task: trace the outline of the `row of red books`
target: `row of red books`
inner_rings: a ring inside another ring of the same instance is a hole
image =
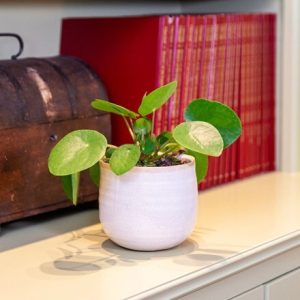
[[[95,69],[106,85],[110,99],[133,110],[137,109],[145,90],[150,91],[159,86],[174,80],[178,80],[178,88],[176,93],[166,105],[156,112],[154,128],[156,133],[171,129],[183,120],[184,107],[194,98],[207,98],[217,100],[228,105],[238,112],[243,124],[243,133],[239,141],[224,151],[222,158],[211,158],[207,179],[201,184],[202,189],[262,172],[274,170],[274,114],[275,92],[274,84],[275,78],[275,27],[276,19],[274,14],[218,14],[216,15],[184,15],[164,16],[64,19],[62,27],[61,54],[77,56],[84,60]],[[131,140],[121,119],[112,116],[113,143],[117,145]]]

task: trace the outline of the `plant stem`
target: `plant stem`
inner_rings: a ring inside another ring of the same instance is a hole
[[[153,152],[151,156],[156,157],[157,157],[158,152],[162,149],[169,143],[172,141],[172,138],[166,141],[166,142],[161,145],[160,146],[158,149],[156,149],[154,153]]]
[[[126,118],[127,117],[122,116],[128,130],[134,142],[135,142],[135,136],[133,130],[128,121]],[[131,124],[132,124],[132,120],[130,119],[131,120]]]
[[[165,156],[165,155],[170,153],[176,149],[176,147],[172,147],[174,148],[171,148],[165,152],[161,154],[156,156],[156,158],[160,158],[164,156]]]
[[[111,144],[107,144],[107,147],[112,148],[117,148],[117,146]]]
[[[153,154],[155,155],[152,155],[148,158],[152,161],[157,159],[161,159],[160,158],[165,156],[170,153],[174,151],[178,151],[179,149],[178,150],[178,145],[176,145],[172,147],[167,150],[168,151],[162,152],[159,156],[158,154],[159,150],[158,150]]]
[[[130,122],[131,128],[133,128],[133,122],[131,118],[129,118]]]

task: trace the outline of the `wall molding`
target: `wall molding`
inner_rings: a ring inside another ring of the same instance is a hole
[[[281,105],[280,109],[281,113],[280,132],[279,136],[280,140],[279,143],[280,147],[279,152],[279,166],[280,170],[290,172],[300,172],[300,2],[297,0],[283,0],[282,29],[283,38],[282,41],[282,55],[281,66],[282,72],[281,99]]]

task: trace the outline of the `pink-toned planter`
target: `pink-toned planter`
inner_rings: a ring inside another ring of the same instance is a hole
[[[173,247],[184,241],[190,234],[195,226],[197,207],[197,183],[195,173],[194,157],[186,156],[191,162],[181,165],[166,167],[135,167],[127,173],[121,176],[115,175],[111,170],[108,164],[101,162],[101,174],[99,200],[100,210],[100,219],[104,230],[111,240],[123,247],[135,250],[148,251],[152,251],[165,249]]]

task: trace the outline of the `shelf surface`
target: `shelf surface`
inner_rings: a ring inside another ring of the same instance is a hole
[[[273,172],[223,186],[200,193],[198,223],[191,237],[178,247],[166,251],[150,252],[137,252],[124,249],[111,242],[102,231],[101,225],[97,224],[66,232],[66,228],[76,228],[76,222],[83,224],[95,221],[97,211],[91,210],[62,219],[21,226],[4,231],[0,243],[5,250],[0,253],[0,262],[1,294],[4,299],[56,299],[83,299],[84,294],[88,300],[98,299],[141,299],[195,278],[208,284],[209,275],[235,263],[235,268],[244,268],[243,262],[247,259],[256,263],[258,255],[269,250],[270,255],[286,251],[288,247],[300,246],[300,174],[288,174]],[[16,246],[9,249],[10,244]],[[277,253],[271,251],[276,248]]]

